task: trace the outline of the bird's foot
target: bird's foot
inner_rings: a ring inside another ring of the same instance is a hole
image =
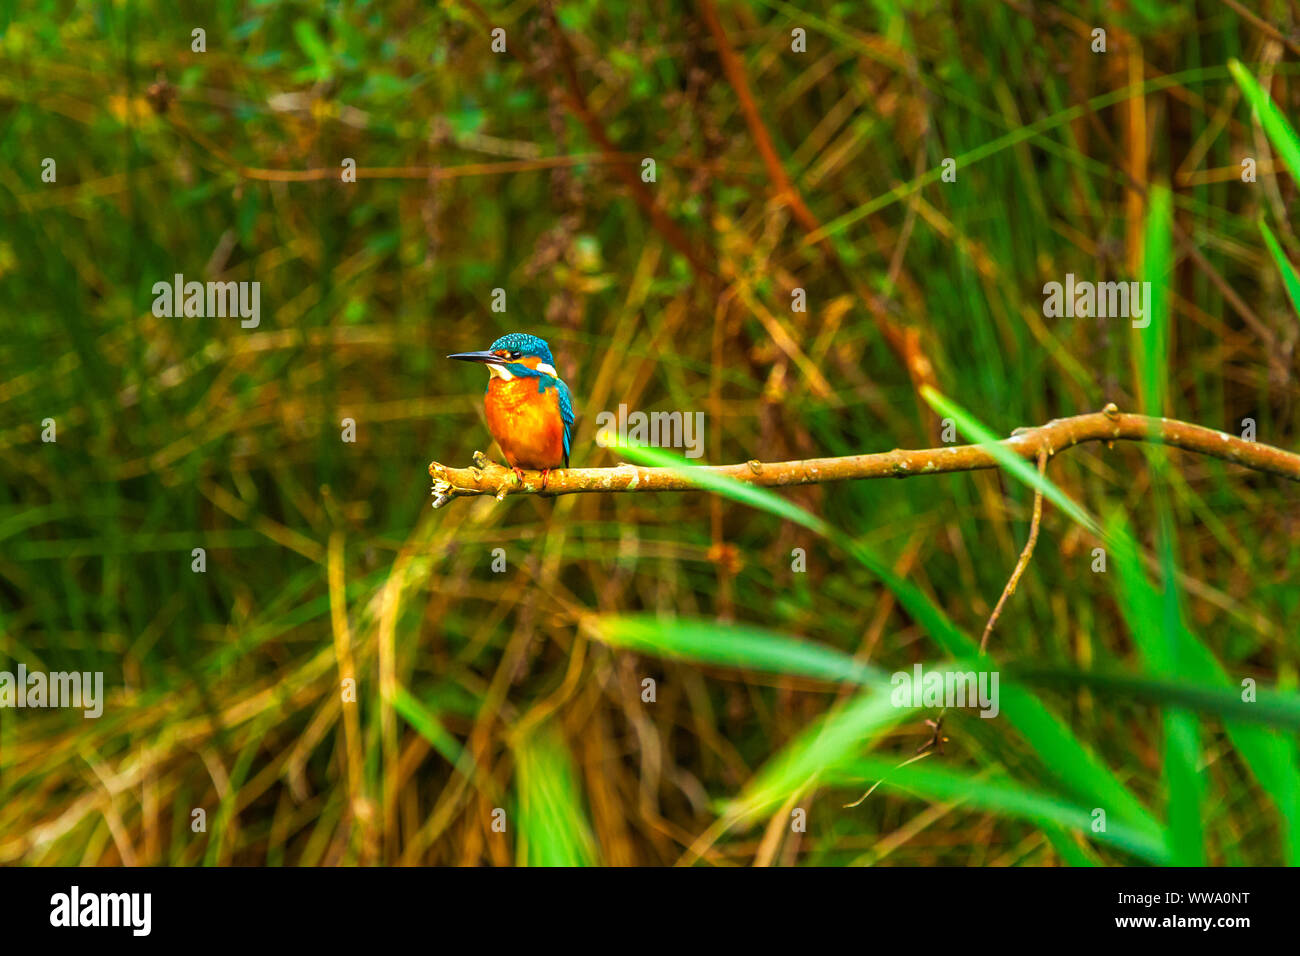
[[[522,469],[517,466],[511,466],[515,476],[517,486],[522,486],[524,482],[524,474]]]
[[[551,470],[550,468],[546,468],[541,471],[541,487],[540,489],[543,493],[546,489],[547,481]]]

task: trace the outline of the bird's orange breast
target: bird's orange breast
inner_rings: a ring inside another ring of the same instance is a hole
[[[495,377],[490,380],[485,397],[485,406],[488,428],[511,466],[538,470],[561,467],[564,463],[564,424],[560,413],[557,389],[538,390],[538,378],[520,377],[506,381]]]

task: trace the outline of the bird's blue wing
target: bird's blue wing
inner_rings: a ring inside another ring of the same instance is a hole
[[[572,433],[575,416],[571,394],[569,389],[565,383],[557,378],[556,382],[559,407],[564,426],[564,435],[563,439],[565,460],[565,468],[569,467],[569,461]]]
[[[575,416],[571,393],[567,385],[560,378],[534,372],[538,379],[538,392],[543,393],[553,385],[557,391],[558,405],[564,428],[563,440],[565,467],[569,467],[569,460],[571,449],[572,434]]]

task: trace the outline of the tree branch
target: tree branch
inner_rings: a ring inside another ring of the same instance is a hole
[[[1039,427],[1020,429],[999,444],[1026,459],[1034,461],[1042,450],[1050,457],[1067,448],[1089,441],[1149,441],[1229,461],[1250,469],[1300,481],[1300,454],[1245,440],[1195,424],[1120,412],[1112,403],[1101,412],[1054,420]],[[625,464],[602,468],[575,468],[551,471],[543,492],[540,472],[526,472],[521,483],[512,471],[475,453],[475,467],[453,469],[435,461],[429,465],[436,508],[457,496],[490,494],[502,499],[510,494],[687,491],[700,489],[685,472],[694,469],[649,468]],[[770,463],[752,462],[699,468],[757,486],[775,487],[888,477],[906,477],[997,468],[997,459],[982,445],[958,445],[922,450],[897,449],[882,453]]]

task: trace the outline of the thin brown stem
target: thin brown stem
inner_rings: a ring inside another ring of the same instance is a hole
[[[643,157],[629,153],[590,153],[453,165],[449,166],[357,167],[355,171],[357,180],[400,179],[441,181],[469,177],[540,171],[584,165],[610,165],[639,166]],[[308,182],[340,179],[340,168],[334,167],[295,169],[273,169],[239,166],[235,171],[241,178],[282,182]],[[716,161],[698,160],[688,157],[667,157],[662,161],[667,165],[725,171],[724,165]]]
[[[1040,487],[1035,492],[1032,516],[1028,540],[1006,585],[987,623],[982,635],[978,653],[983,656],[991,632],[1009,598],[1015,593],[1019,581],[1030,561],[1036,544],[1041,520],[1043,495]],[[1049,457],[1047,447],[1043,446],[1038,451],[1038,470],[1041,477],[1044,473],[1047,461]]]

